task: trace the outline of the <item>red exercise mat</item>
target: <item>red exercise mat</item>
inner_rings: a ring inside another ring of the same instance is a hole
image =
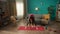
[[[20,30],[35,30],[44,31],[44,27],[42,26],[21,26],[17,29]]]

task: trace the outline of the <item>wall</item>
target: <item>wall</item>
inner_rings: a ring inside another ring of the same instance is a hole
[[[27,0],[27,4],[28,8],[26,9],[28,9],[27,13],[30,14],[48,14],[49,13],[48,8],[48,7],[52,5],[54,8],[53,7],[54,10],[52,12],[51,17],[50,15],[51,20],[55,20],[56,14],[56,6],[58,2],[58,0]],[[39,10],[35,10],[36,6],[38,9]]]
[[[18,17],[21,18],[24,16],[24,4],[23,0],[16,0],[16,2],[17,14]]]
[[[48,14],[48,12],[47,8],[51,5],[52,5],[56,8],[56,5],[58,1],[56,0],[27,0],[28,9],[27,7],[28,11],[28,13],[31,14],[31,13],[34,14]],[[39,9],[37,12],[35,9],[37,6]],[[56,10],[57,9],[55,9],[55,10]]]

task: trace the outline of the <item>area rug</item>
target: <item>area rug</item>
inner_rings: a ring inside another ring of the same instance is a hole
[[[38,31],[44,31],[46,29],[42,26],[19,26],[18,30],[38,30],[36,31],[40,30]]]

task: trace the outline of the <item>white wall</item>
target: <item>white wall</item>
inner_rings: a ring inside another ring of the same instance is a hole
[[[23,17],[24,13],[24,4],[23,0],[16,0],[16,5],[17,11],[17,15],[19,18]]]

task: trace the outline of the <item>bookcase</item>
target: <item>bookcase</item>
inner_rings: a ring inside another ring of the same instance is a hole
[[[9,22],[10,13],[9,10],[9,5],[7,1],[0,1],[0,26],[4,26],[8,24]]]

